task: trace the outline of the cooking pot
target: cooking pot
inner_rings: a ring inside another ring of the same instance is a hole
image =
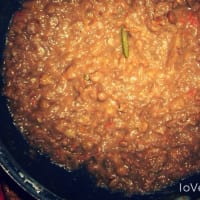
[[[0,165],[9,176],[21,187],[32,196],[38,199],[46,199],[53,200],[57,199],[76,200],[120,200],[138,200],[142,199],[151,200],[159,199],[164,200],[174,199],[182,195],[188,195],[192,198],[200,197],[200,191],[179,191],[181,190],[180,186],[188,185],[189,186],[199,184],[200,186],[200,174],[196,174],[173,184],[173,185],[158,192],[146,194],[139,194],[128,197],[119,192],[113,193],[106,189],[96,187],[94,178],[88,173],[84,167],[78,170],[72,172],[68,172],[61,167],[51,162],[47,155],[42,155],[35,149],[29,146],[19,131],[14,125],[6,104],[6,99],[2,92],[3,82],[2,75],[0,81],[0,87],[1,91],[0,100]],[[0,53],[1,71],[3,66],[3,51],[5,47],[5,41],[10,19],[15,11],[20,8],[21,2],[18,0],[0,0]]]

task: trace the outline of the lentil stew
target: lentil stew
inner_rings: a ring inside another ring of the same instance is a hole
[[[74,170],[83,165],[96,177],[97,183],[100,187],[106,187],[114,191],[120,190],[128,194],[155,191],[181,178],[200,170],[200,39],[200,1],[184,0],[104,0],[100,1],[96,0],[30,0],[24,2],[22,9],[16,12],[11,22],[6,44],[4,68],[5,86],[4,90],[7,97],[9,107],[16,125],[21,131],[30,144],[37,147],[41,152],[48,153],[53,161],[64,166],[68,170]]]

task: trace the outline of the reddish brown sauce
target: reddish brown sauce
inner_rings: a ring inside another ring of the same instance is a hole
[[[14,15],[9,31],[5,53],[5,94],[9,100],[9,106],[15,122],[30,143],[49,155],[55,162],[72,171],[84,164],[97,179],[97,184],[115,191],[120,190],[130,194],[136,192],[144,192],[157,190],[180,178],[200,170],[200,1],[170,0],[166,1],[158,0],[76,0],[72,1],[62,0],[37,0],[24,2],[23,8]],[[121,29],[125,31],[127,42],[127,56],[124,52]]]

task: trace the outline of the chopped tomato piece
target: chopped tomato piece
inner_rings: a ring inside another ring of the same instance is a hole
[[[114,122],[112,120],[108,120],[105,124],[104,126],[106,129],[110,129],[110,128],[114,127]]]
[[[193,98],[196,94],[197,90],[195,88],[191,88],[188,92],[187,94],[189,98]]]
[[[187,14],[189,15],[179,18],[179,22],[183,24],[188,24],[195,27],[198,26],[199,22],[198,16],[196,15],[194,14],[196,13],[190,12]]]
[[[188,23],[193,26],[197,26],[199,22],[198,17],[197,15],[194,15],[194,13],[190,12],[188,16]]]
[[[24,11],[17,11],[14,16],[13,21],[24,21],[24,17],[25,19],[28,13]]]

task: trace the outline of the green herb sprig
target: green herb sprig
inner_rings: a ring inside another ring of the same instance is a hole
[[[128,33],[123,26],[121,29],[121,38],[122,46],[123,56],[124,54],[125,58],[128,58],[129,54],[129,50],[128,37]]]

